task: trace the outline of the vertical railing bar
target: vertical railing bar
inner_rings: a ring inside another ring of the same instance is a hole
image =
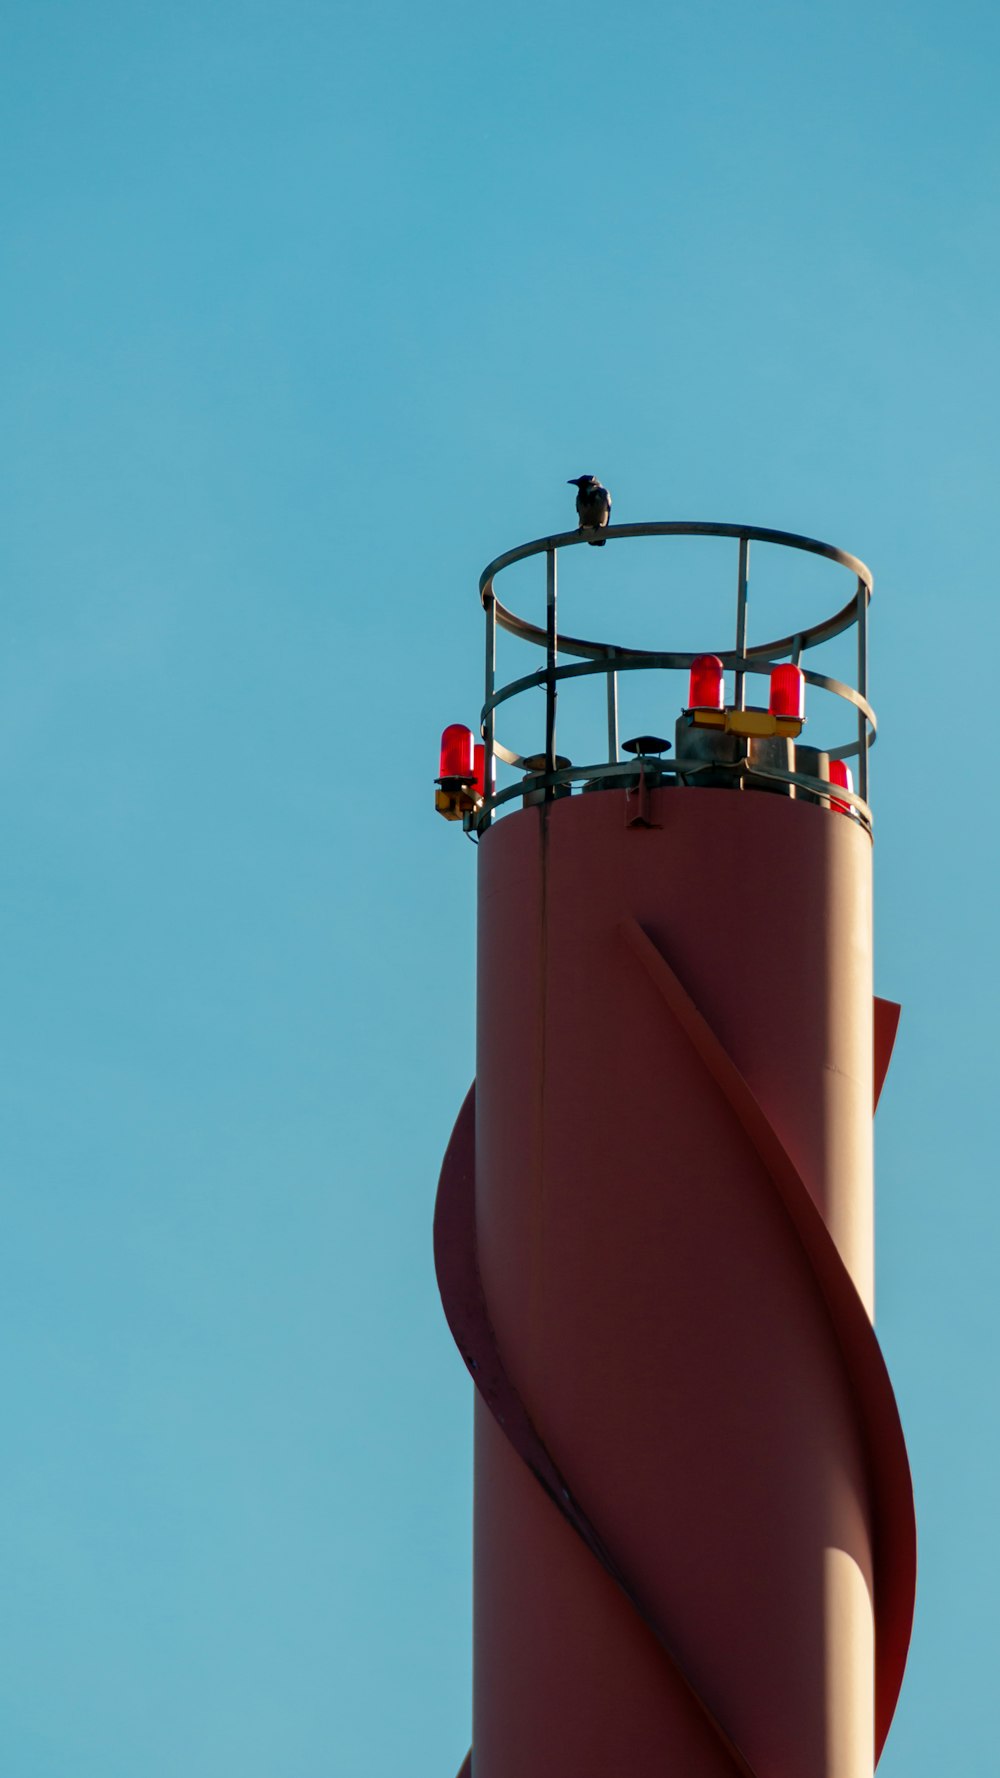
[[[746,655],[749,554],[749,539],[741,535],[739,543],[738,586],[736,630],[736,654],[742,658]],[[735,673],[734,700],[735,707],[740,710],[745,709],[745,672],[738,668]]]
[[[491,590],[484,600],[486,620],[485,663],[485,691],[484,704],[486,712],[482,728],[484,744],[484,788],[486,809],[484,825],[488,827],[492,819],[491,803],[495,793],[496,780],[494,746],[495,713],[491,703],[495,686],[496,650],[496,623],[495,596]]]
[[[619,758],[618,697],[618,675],[613,666],[609,666],[607,674],[607,713],[609,762],[617,765]],[[611,661],[616,657],[610,656]]]
[[[556,720],[557,686],[555,671],[557,663],[557,553],[555,549],[546,550],[546,635],[547,657],[546,706],[546,737],[545,741],[546,773],[553,774],[556,768]],[[555,788],[550,784],[546,790],[546,800],[551,800]]]
[[[857,605],[858,689],[863,699],[868,700],[868,588],[859,576],[858,584]],[[869,798],[868,773],[868,724],[863,711],[858,711],[858,793],[867,804]]]

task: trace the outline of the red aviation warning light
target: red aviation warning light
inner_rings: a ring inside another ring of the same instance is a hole
[[[804,722],[805,679],[802,669],[790,662],[773,667],[770,676],[769,711],[772,715]]]
[[[853,793],[854,788],[852,772],[846,761],[839,759],[830,760],[828,774],[830,783]],[[831,809],[848,815],[852,814],[851,805],[844,800],[831,797],[830,802]]]
[[[464,725],[453,723],[444,728],[441,739],[439,772],[441,781],[453,779],[463,782],[474,778],[474,748],[472,731]]]
[[[696,658],[690,667],[688,709],[722,711],[724,707],[724,672],[722,662],[717,655],[707,654]]]
[[[460,820],[477,812],[482,803],[485,772],[485,748],[481,745],[475,745],[472,731],[464,725],[453,722],[444,729],[441,739],[435,807],[440,814],[450,821]]]

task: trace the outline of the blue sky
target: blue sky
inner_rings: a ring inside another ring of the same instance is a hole
[[[999,471],[996,11],[981,5],[536,5],[92,4],[10,0],[3,33],[3,603],[0,624],[0,919],[2,941],[0,1660],[3,1767],[16,1778],[354,1778],[451,1778],[468,1744],[471,1397],[435,1298],[429,1230],[439,1156],[473,1068],[474,849],[431,811],[437,735],[445,721],[474,718],[482,679],[477,573],[497,551],[572,522],[569,476],[593,469],[613,487],[616,517],[745,520],[826,537],[872,565],[878,991],[904,1002],[904,1024],[879,1119],[879,1323],[911,1448],[922,1542],[912,1662],[882,1769],[888,1778],[992,1772],[991,1688],[996,1666],[996,1028],[998,847],[988,718],[998,651],[994,510]],[[588,564],[579,618],[636,643],[715,643],[712,573],[629,578],[612,601]]]

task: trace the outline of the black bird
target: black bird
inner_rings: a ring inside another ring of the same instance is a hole
[[[577,486],[576,507],[581,529],[601,529],[608,526],[612,503],[609,491],[591,474],[569,479],[569,485]],[[587,539],[590,544],[597,547],[604,547],[605,539]]]

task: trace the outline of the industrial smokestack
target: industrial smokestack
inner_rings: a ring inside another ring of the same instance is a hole
[[[478,1070],[442,1167],[435,1230],[438,1276],[447,1317],[476,1389],[473,1778],[604,1778],[620,1773],[870,1778],[896,1706],[912,1620],[916,1542],[907,1458],[890,1384],[873,1331],[872,1114],[890,1054],[899,1008],[873,998],[867,675],[868,569],[813,539],[729,525],[611,526],[606,537],[706,533],[738,541],[736,647],[693,654],[645,654],[598,642],[558,641],[555,558],[577,533],[525,546],[491,564],[480,583],[487,624],[485,763],[463,822],[479,841]],[[855,577],[851,601],[830,618],[751,648],[746,637],[749,546],[754,538],[825,556]],[[546,649],[545,752],[520,756],[498,739],[497,716],[538,681],[498,689],[494,669],[497,626]],[[606,679],[607,756],[577,768],[555,755],[556,701],[596,674]],[[618,745],[618,675],[642,667],[661,711],[672,674],[691,674],[672,749],[653,735]],[[534,625],[499,604],[493,580],[510,560],[546,555],[546,625]],[[803,654],[852,626],[858,634],[857,688],[803,669]],[[833,691],[851,726],[803,745],[804,693]],[[768,704],[746,704],[755,675],[766,678]],[[498,788],[497,761],[514,775]]]

